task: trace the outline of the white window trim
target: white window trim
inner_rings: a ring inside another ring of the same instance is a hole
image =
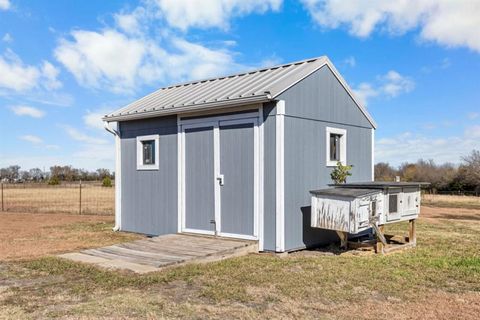
[[[331,161],[330,158],[330,135],[333,134],[337,134],[341,135],[340,142],[340,161],[342,165],[346,165],[347,163],[346,144],[347,146],[347,131],[344,129],[328,127],[326,127],[326,166],[333,167],[337,166],[337,161]]]
[[[159,168],[159,135],[157,134],[158,135],[153,135],[137,136],[137,146],[136,144],[137,152],[137,170],[158,170]],[[155,155],[154,153],[155,163],[153,164],[147,165],[143,164],[143,158],[142,141],[153,140],[155,141]]]

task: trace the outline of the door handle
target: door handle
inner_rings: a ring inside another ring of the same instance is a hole
[[[224,176],[225,175],[221,174],[217,176],[217,180],[218,180],[220,186],[223,186],[224,184]]]

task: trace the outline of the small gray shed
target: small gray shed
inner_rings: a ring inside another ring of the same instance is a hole
[[[197,233],[245,239],[258,240],[260,250],[281,252],[295,250],[336,240],[336,232],[310,227],[310,190],[325,187],[331,182],[330,173],[338,161],[353,165],[351,182],[373,180],[375,123],[326,56],[212,79],[190,82],[162,88],[104,117],[106,129],[116,135],[116,229],[155,235],[173,233]]]

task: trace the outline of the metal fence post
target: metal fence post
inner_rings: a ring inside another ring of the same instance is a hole
[[[1,186],[1,210],[3,213],[4,209],[4,185],[2,181]]]
[[[82,182],[80,179],[79,190],[79,213],[81,216],[82,212]]]

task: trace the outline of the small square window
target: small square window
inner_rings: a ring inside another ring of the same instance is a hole
[[[326,127],[326,166],[337,166],[337,163],[340,162],[346,166],[346,135],[347,133],[345,129],[334,128]]]
[[[150,135],[148,136],[141,136],[137,137],[137,170],[158,170],[159,166],[159,135]]]

